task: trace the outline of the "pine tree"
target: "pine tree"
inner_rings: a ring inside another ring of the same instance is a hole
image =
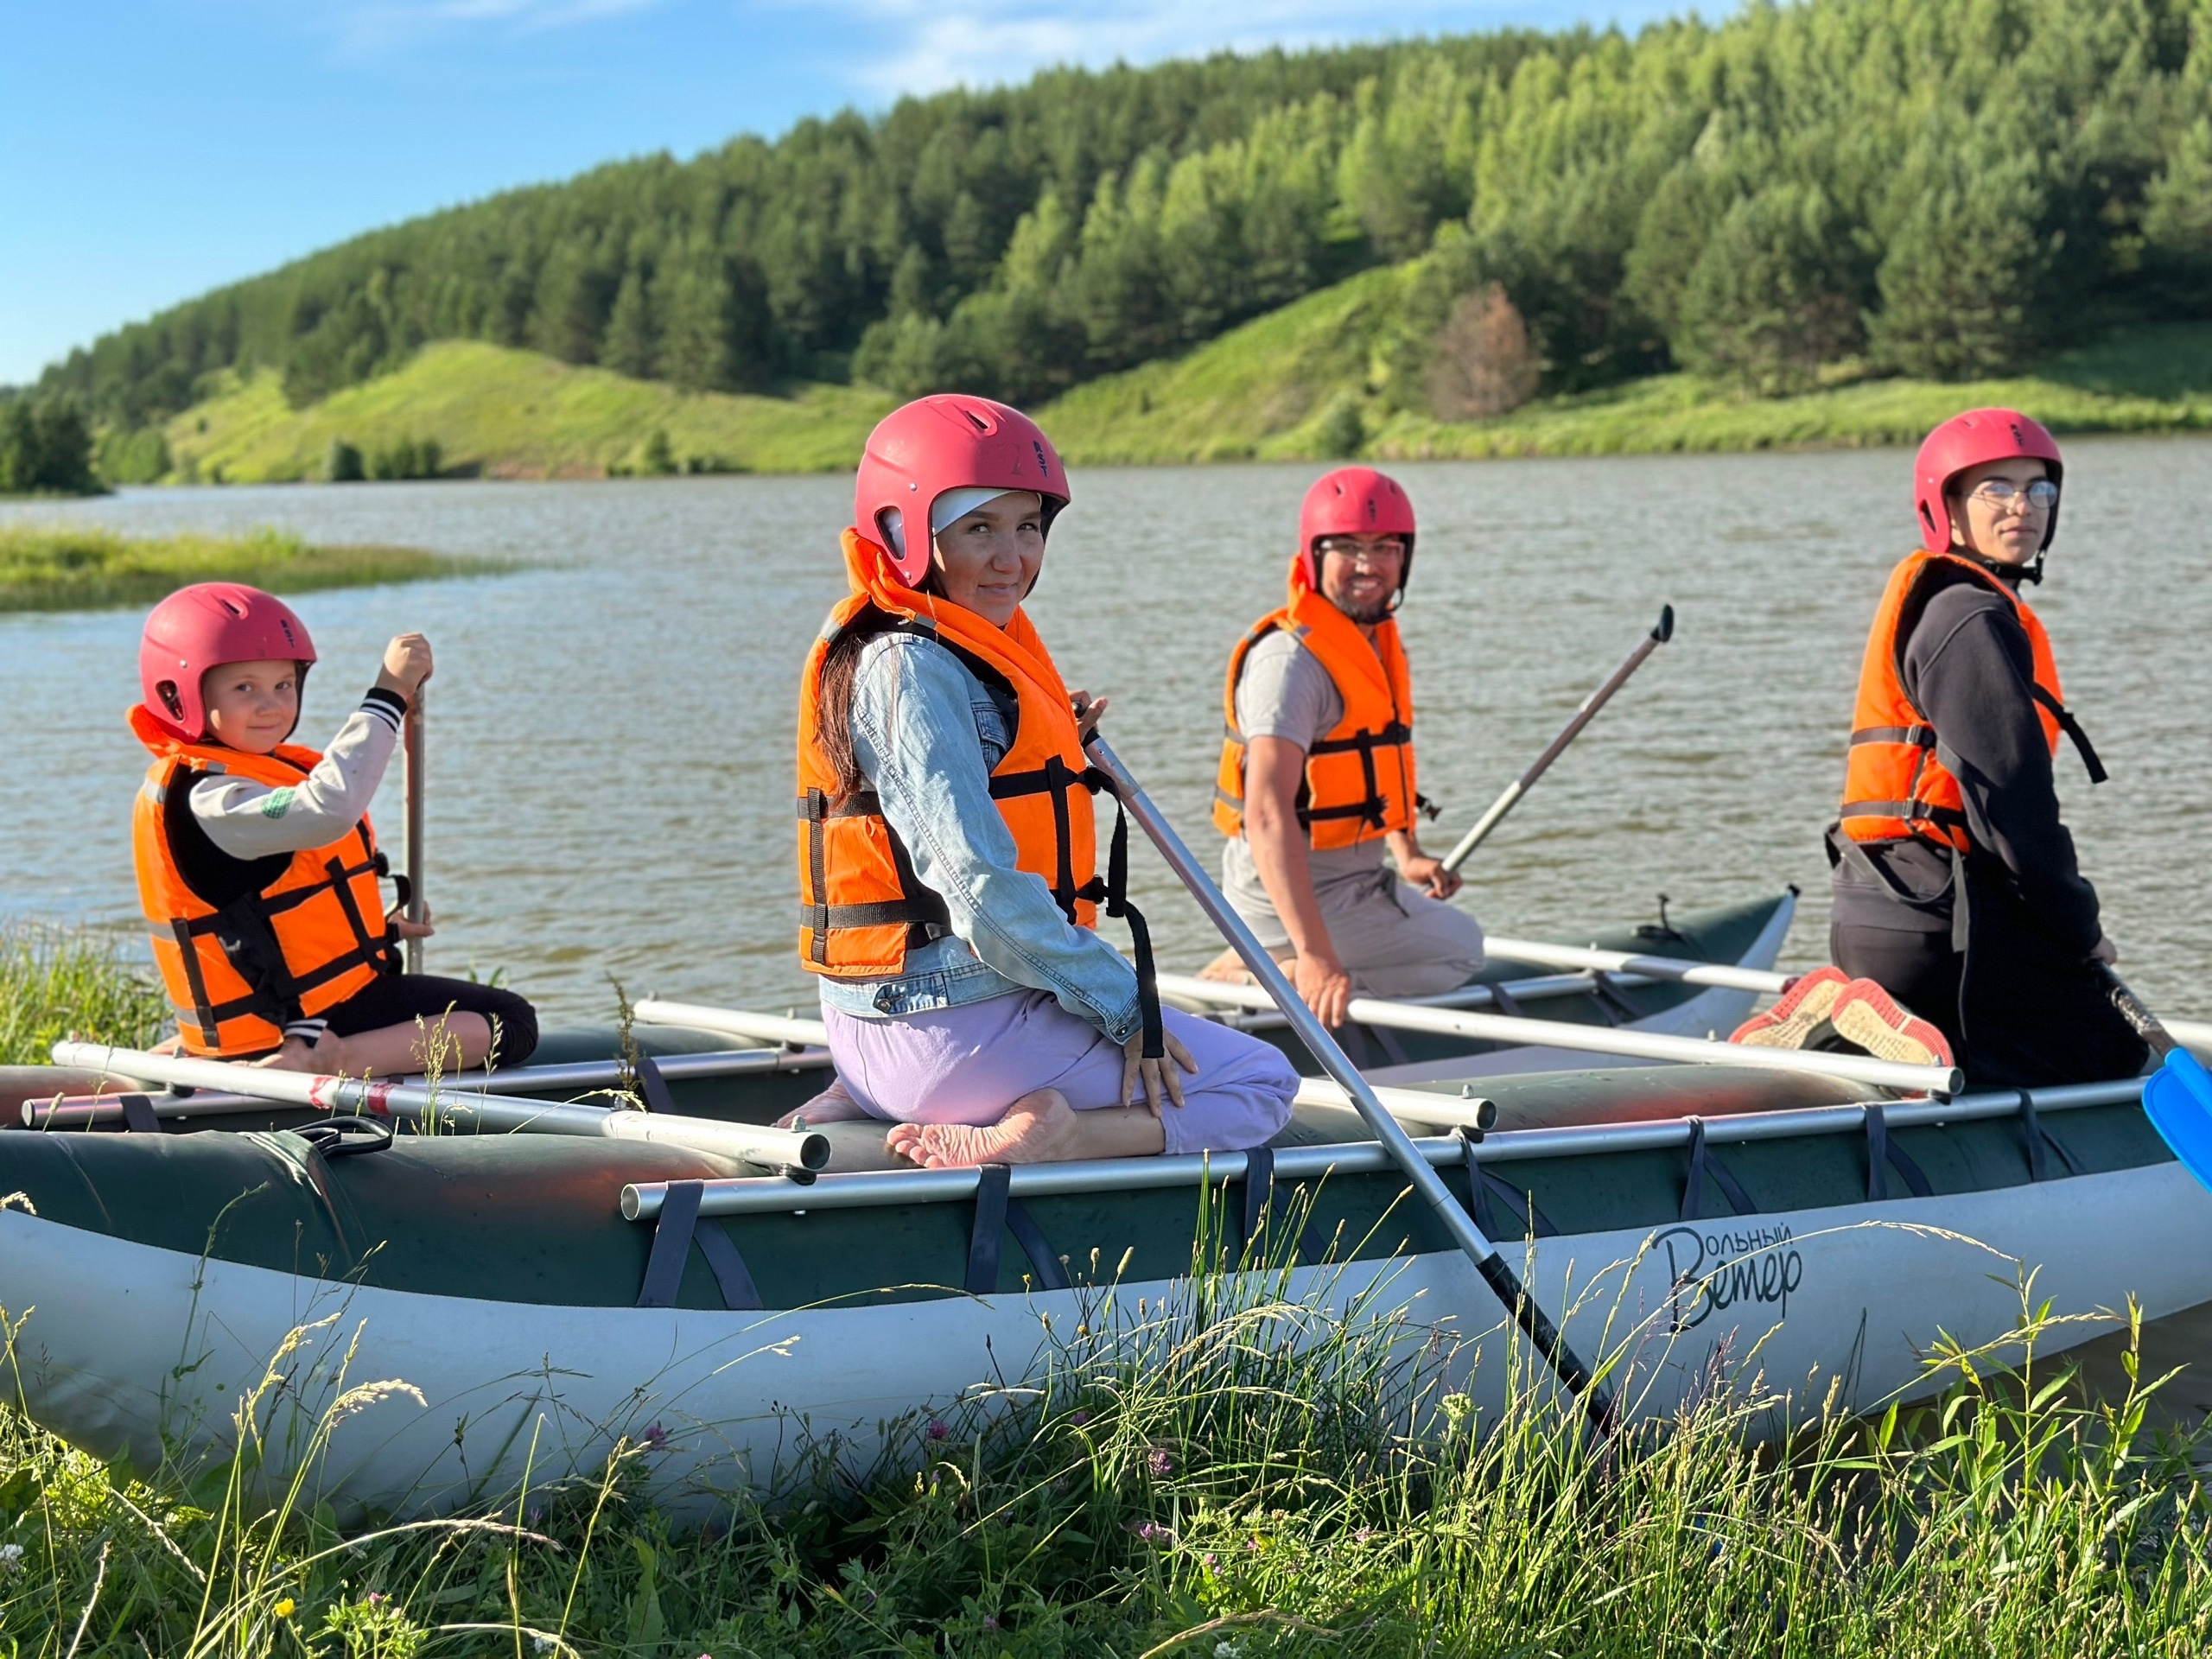
[[[626,271],[610,310],[606,332],[599,348],[599,361],[616,372],[639,378],[651,376],[656,363],[656,346],[645,277],[634,264]]]

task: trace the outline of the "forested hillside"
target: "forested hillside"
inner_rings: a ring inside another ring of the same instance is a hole
[[[1487,418],[1541,392],[1578,391],[1672,366],[1768,394],[1878,372],[1954,380],[2007,372],[2116,322],[2212,315],[2212,0],[1815,0],[1750,7],[1722,24],[1667,23],[1637,36],[1515,34],[1040,76],[1020,88],[907,100],[875,120],[849,113],[696,156],[631,161],[379,231],[115,332],[48,372],[41,390],[79,398],[114,433],[148,427],[198,400],[220,371],[274,371],[296,408],[396,367],[428,340],[477,339],[692,389],[753,390],[848,376],[900,392],[955,385],[1028,401],[1188,347],[1370,265],[1414,259],[1362,390],[1422,417]]]

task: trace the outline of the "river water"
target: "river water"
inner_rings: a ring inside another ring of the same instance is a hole
[[[836,548],[849,485],[830,477],[148,490],[90,503],[0,507],[6,519],[69,514],[135,532],[283,524],[319,541],[403,543],[521,561],[513,574],[302,596],[321,652],[301,738],[322,742],[372,677],[382,641],[409,627],[431,636],[429,888],[442,928],[428,958],[435,970],[499,975],[559,1019],[607,1018],[613,990],[772,1007],[810,1001],[793,956],[791,750],[797,667],[842,580]],[[1496,931],[1566,938],[1585,925],[1745,896],[1796,882],[1805,891],[1789,960],[1824,959],[1827,876],[1820,832],[1833,813],[1863,630],[1889,566],[1910,545],[1907,454],[1890,452],[1407,465],[1400,468],[1424,525],[1404,626],[1415,677],[1423,787],[1446,809],[1427,839],[1440,851],[1528,761],[1671,601],[1679,631],[1474,859],[1466,899]],[[2127,969],[2152,1002],[2212,1015],[2202,937],[2212,917],[2203,873],[2212,804],[2212,595],[2201,515],[2212,448],[2201,440],[2076,442],[2050,580],[2037,600],[2053,631],[2069,694],[2113,773],[2094,792],[2065,753],[2061,791]],[[1080,472],[1032,607],[1071,683],[1111,694],[1116,746],[1197,844],[1217,845],[1207,821],[1224,657],[1243,628],[1279,601],[1300,494],[1318,466]],[[136,613],[0,616],[0,700],[16,752],[12,808],[0,822],[0,916],[132,924],[127,805],[145,760],[120,718],[135,695]],[[1137,874],[1165,962],[1192,965],[1215,949],[1202,919],[1146,848]],[[396,853],[402,819],[396,775],[379,809]]]

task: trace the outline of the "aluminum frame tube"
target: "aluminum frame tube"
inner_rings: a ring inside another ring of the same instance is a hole
[[[978,1176],[974,1170],[918,1170],[825,1175],[805,1190],[762,1177],[705,1182],[700,1214],[719,1216],[957,1201],[973,1198]],[[1707,1145],[1862,1133],[1868,1110],[1880,1107],[1890,1128],[2006,1117],[2020,1111],[2020,1091],[2005,1090],[1939,1102],[1869,1102],[1703,1119]],[[1010,1173],[1011,1195],[1037,1197],[1155,1189],[1238,1179],[1246,1166],[1242,1152],[1197,1155],[1014,1166]],[[1480,1141],[1477,1157],[1484,1162],[1660,1148],[1688,1143],[1694,1120],[1683,1117],[1636,1123],[1497,1132]],[[1278,1179],[1314,1179],[1337,1173],[1380,1173],[1395,1166],[1379,1142],[1351,1142],[1281,1148],[1274,1155]],[[2025,1091],[2038,1113],[2126,1104],[2140,1097],[2142,1078]],[[658,1216],[668,1187],[655,1183],[626,1185],[620,1196],[621,1214],[633,1221]],[[1464,1158],[1460,1139],[1423,1136],[1409,1142],[1427,1164],[1450,1166]]]
[[[99,1071],[115,1065],[125,1076],[219,1090],[261,1100],[335,1113],[353,1113],[415,1122],[441,1116],[483,1129],[568,1135],[683,1145],[777,1169],[820,1170],[829,1160],[828,1139],[817,1133],[796,1133],[697,1118],[588,1107],[486,1094],[452,1098],[421,1086],[254,1067],[184,1057],[158,1055],[87,1043],[65,1042],[53,1046],[56,1064]]]
[[[1572,947],[1513,938],[1487,938],[1484,949],[1489,954],[1550,966],[1639,977],[1647,981],[1663,981],[1778,995],[1789,980],[1784,975],[1738,966],[1599,949]]]
[[[411,923],[427,924],[428,915],[425,888],[426,854],[424,842],[426,808],[426,686],[416,685],[403,721],[406,840],[405,866],[410,893],[405,915]],[[404,942],[406,970],[412,975],[423,972],[424,941],[417,937]]]
[[[1515,1046],[1545,1046],[1632,1058],[1696,1065],[1738,1065],[1753,1068],[1826,1077],[1903,1092],[1955,1096],[1963,1088],[1962,1075],[1956,1066],[1911,1065],[1866,1056],[1765,1048],[1690,1038],[1354,997],[1347,1006],[1347,1019],[1366,1025],[1471,1038]],[[1179,979],[1179,984],[1205,985],[1205,995],[1224,1005],[1258,1008],[1273,1004],[1266,992],[1255,987]]]

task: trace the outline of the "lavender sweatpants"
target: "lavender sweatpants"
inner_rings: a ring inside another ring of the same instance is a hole
[[[1124,1060],[1122,1048],[1044,993],[1030,991],[893,1018],[868,1019],[823,1007],[831,1058],[849,1094],[872,1116],[888,1122],[987,1126],[997,1122],[1014,1100],[1036,1090],[1057,1088],[1077,1111],[1119,1105]],[[1167,1154],[1248,1148],[1265,1142],[1287,1123],[1300,1077],[1282,1052],[1245,1034],[1169,1007],[1162,1011],[1166,1027],[1185,1045],[1199,1070],[1181,1074],[1185,1106],[1161,1109]]]

